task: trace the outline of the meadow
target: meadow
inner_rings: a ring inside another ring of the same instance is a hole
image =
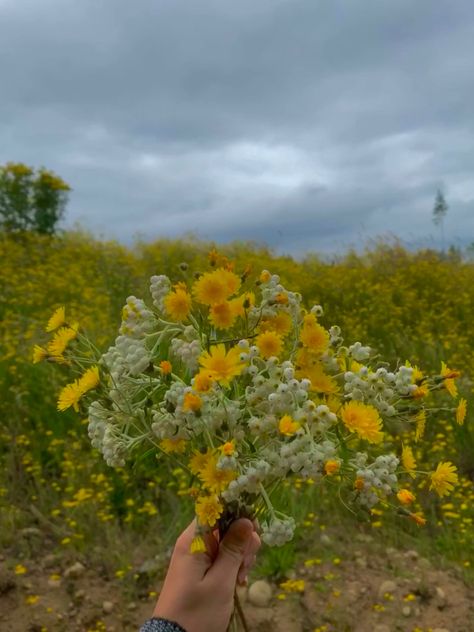
[[[57,395],[68,377],[53,364],[32,365],[32,347],[41,342],[45,324],[55,308],[63,305],[101,350],[112,343],[119,324],[122,305],[128,295],[145,296],[149,276],[162,273],[174,278],[181,262],[196,270],[204,268],[211,245],[191,239],[137,243],[129,249],[117,243],[96,240],[86,233],[70,232],[56,237],[0,235],[0,485],[0,547],[19,557],[39,553],[42,546],[72,560],[77,553],[101,569],[103,575],[121,581],[125,590],[133,591],[143,578],[136,570],[136,560],[168,549],[177,533],[193,513],[186,491],[189,483],[183,470],[159,468],[152,454],[132,466],[114,470],[106,466],[99,454],[91,448],[87,433],[87,421],[70,412],[61,413],[56,410]],[[448,408],[426,427],[426,434],[432,441],[416,443],[408,433],[406,439],[423,458],[434,465],[441,458],[457,464],[461,482],[450,496],[430,502],[424,507],[428,523],[422,528],[377,508],[363,530],[398,546],[402,541],[436,559],[449,560],[471,581],[474,564],[473,520],[474,516],[474,432],[472,428],[474,353],[474,263],[454,250],[444,254],[432,250],[408,251],[400,243],[379,241],[362,253],[349,252],[329,260],[314,254],[300,261],[277,255],[259,244],[235,243],[221,249],[241,269],[248,268],[257,273],[264,267],[280,275],[283,283],[300,292],[309,304],[323,304],[327,320],[340,326],[346,341],[368,343],[395,366],[406,359],[428,371],[439,372],[442,361],[462,372],[457,387],[468,403],[467,419],[460,426]],[[355,518],[319,487],[299,482],[283,491],[298,520],[297,541],[280,549],[263,551],[258,573],[280,580],[290,573],[314,533],[320,534],[330,524],[356,525]],[[33,528],[44,534],[39,542],[18,538],[18,533]],[[422,506],[424,489],[418,489]],[[430,454],[422,453],[431,443]]]

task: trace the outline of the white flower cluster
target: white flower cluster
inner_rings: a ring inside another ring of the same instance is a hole
[[[153,275],[150,280],[150,293],[153,299],[153,304],[160,312],[164,312],[164,299],[169,292],[171,288],[171,283],[168,277],[164,275]]]
[[[285,311],[296,317],[299,313],[302,299],[301,294],[286,290],[284,286],[280,283],[280,279],[279,275],[272,275],[266,270],[261,274],[268,277],[268,281],[262,281],[261,286],[262,302],[258,308],[254,307],[249,310],[249,318],[254,321],[264,317],[272,317],[277,315],[281,311]]]
[[[396,409],[395,405],[401,396],[407,395],[414,392],[417,387],[412,381],[413,368],[404,366],[400,367],[397,372],[390,372],[386,369],[382,367],[373,372],[366,366],[362,366],[357,372],[347,371],[344,376],[345,383],[344,390],[347,398],[371,404],[383,414],[389,417],[396,415]]]
[[[156,325],[156,320],[152,312],[146,306],[143,300],[131,296],[126,299],[126,303],[122,311],[122,321],[119,332],[120,334],[134,338],[141,338],[143,335],[152,331]]]
[[[88,432],[92,446],[100,451],[108,465],[112,467],[123,467],[125,464],[125,459],[127,451],[127,444],[119,430],[118,426],[114,424],[114,415],[106,409],[97,401],[93,401],[89,407],[89,417]]]
[[[273,517],[269,523],[265,522],[261,525],[262,529],[262,533],[261,536],[263,541],[270,546],[281,546],[292,539],[296,525],[294,519],[290,517],[284,519],[280,519]]]
[[[180,360],[187,369],[191,372],[197,372],[199,365],[199,357],[202,351],[200,342],[196,339],[189,341],[178,338],[174,338],[171,342],[171,347],[170,347],[172,356]]]
[[[357,453],[353,463],[358,468],[356,472],[356,476],[363,484],[362,489],[359,489],[357,495],[357,501],[362,505],[370,509],[379,502],[380,496],[385,497],[391,494],[395,491],[398,479],[397,480],[396,471],[399,464],[399,460],[394,454],[382,455],[378,456],[372,464],[367,467],[368,455],[365,453]]]

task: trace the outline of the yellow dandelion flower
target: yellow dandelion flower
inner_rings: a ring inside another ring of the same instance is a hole
[[[47,350],[50,355],[56,358],[62,356],[69,343],[76,338],[77,334],[77,329],[72,327],[61,327],[54,335],[52,340],[48,343]]]
[[[286,312],[280,311],[276,316],[269,318],[263,320],[260,326],[260,330],[263,332],[268,331],[273,331],[279,335],[284,336],[288,334],[292,327],[292,320],[290,315]]]
[[[458,403],[458,405],[456,409],[456,422],[461,426],[464,422],[466,417],[467,411],[467,401],[463,398],[461,398]]]
[[[402,450],[402,457],[401,455],[402,464],[406,472],[413,478],[415,478],[417,465],[416,460],[414,456],[412,448],[409,446],[403,445]]]
[[[340,469],[341,465],[339,461],[335,460],[329,460],[324,464],[324,469],[325,473],[329,476],[331,476],[337,473]]]
[[[425,428],[426,424],[426,413],[424,409],[421,409],[417,414],[415,418],[416,426],[415,436],[415,440],[417,441],[421,440],[424,435]]]
[[[42,347],[38,345],[35,345],[33,349],[33,363],[35,364],[40,362],[49,356],[47,350]]]
[[[300,341],[306,350],[313,354],[320,355],[326,351],[329,345],[329,333],[317,322],[316,317],[312,314],[305,315],[303,326],[300,335]]]
[[[226,469],[218,469],[216,460],[208,462],[206,466],[199,471],[199,476],[206,490],[213,493],[219,494],[227,489],[230,482],[236,478],[237,476],[236,472]]]
[[[199,395],[191,392],[187,392],[184,396],[183,405],[182,407],[184,412],[192,412],[196,413],[201,409],[202,405],[202,400]]]
[[[460,372],[454,369],[450,369],[443,361],[441,364],[441,375],[444,379],[444,385],[449,394],[454,398],[456,397],[458,392],[457,387],[454,380],[460,376]]]
[[[229,441],[225,443],[219,448],[222,454],[226,456],[232,456],[235,452],[235,446],[234,441]]]
[[[186,440],[181,438],[175,439],[164,439],[159,443],[160,447],[164,452],[168,454],[175,453],[184,453],[186,449]]]
[[[424,385],[417,386],[417,388],[413,391],[412,396],[412,397],[416,399],[420,399],[427,396],[429,392],[428,386],[424,384]]]
[[[24,565],[20,564],[17,564],[14,569],[14,573],[17,575],[23,575],[23,574],[27,573],[27,569]]]
[[[365,482],[363,478],[357,477],[354,483],[354,487],[357,491],[361,491],[363,490],[365,486]]]
[[[271,277],[271,273],[267,270],[263,270],[260,275],[259,279],[261,283],[267,283],[270,281]]]
[[[27,595],[25,599],[25,603],[28,605],[33,605],[37,604],[40,598],[38,595]]]
[[[222,514],[224,508],[216,494],[211,496],[202,496],[198,498],[195,504],[195,510],[198,521],[201,525],[213,527],[216,523],[218,519]]]
[[[233,326],[237,316],[236,312],[232,305],[229,301],[225,301],[225,302],[211,306],[209,313],[209,320],[213,326],[219,329],[227,329]]]
[[[172,364],[168,360],[164,360],[159,363],[159,365],[160,369],[163,375],[167,375],[171,374],[172,370]]]
[[[193,284],[193,293],[197,301],[206,305],[212,305],[221,304],[238,291],[241,282],[239,277],[231,271],[220,268],[211,272],[201,275],[197,281]]]
[[[240,360],[241,350],[237,347],[232,347],[227,353],[224,344],[219,344],[212,347],[210,351],[206,351],[200,356],[199,361],[200,365],[208,372],[209,377],[224,386],[228,387],[232,378],[241,374],[246,364]]]
[[[49,333],[54,331],[66,323],[65,308],[62,306],[55,310],[55,311],[48,321],[45,331]]]
[[[64,411],[72,406],[77,413],[79,410],[79,402],[83,394],[82,388],[81,388],[78,380],[73,381],[75,382],[66,385],[60,392],[57,404],[57,411]]]
[[[418,526],[424,526],[426,523],[426,518],[419,512],[415,512],[417,513],[411,513],[409,514],[409,518],[415,522]]]
[[[190,553],[194,554],[199,553],[206,553],[207,549],[203,538],[199,535],[198,535],[193,538],[193,539],[190,546]]]
[[[279,430],[281,434],[288,436],[295,434],[300,427],[299,423],[293,420],[293,418],[289,415],[284,415],[279,422]]]
[[[211,449],[209,449],[204,453],[198,452],[196,451],[191,458],[189,464],[189,468],[192,473],[198,476],[202,470],[207,467],[210,462],[214,462],[214,464],[218,461]]]
[[[238,297],[231,299],[229,302],[233,311],[236,316],[244,316],[246,310],[248,310],[251,306],[255,305],[255,296],[253,292],[246,292]]]
[[[264,358],[269,358],[273,356],[279,357],[283,347],[283,344],[281,336],[273,331],[266,331],[266,332],[259,334],[256,339],[256,345],[259,349],[261,354]]]
[[[440,462],[434,472],[432,472],[430,476],[431,480],[430,490],[432,489],[441,497],[442,497],[450,493],[454,487],[458,482],[457,468],[449,461],[447,462]]]
[[[356,401],[350,401],[343,406],[340,412],[341,418],[347,429],[358,434],[363,439],[365,439],[371,443],[379,443],[383,440],[382,421],[376,408]]]
[[[98,386],[100,382],[99,368],[96,364],[85,371],[85,373],[79,378],[78,383],[81,390],[83,394],[90,390],[94,389]]]
[[[172,320],[180,322],[186,320],[190,312],[192,303],[192,299],[189,293],[181,287],[177,287],[174,291],[168,293],[164,300],[164,305],[166,313]]]
[[[415,496],[412,492],[407,489],[400,489],[397,493],[397,497],[400,503],[404,504],[402,505],[408,505],[415,501]]]
[[[193,381],[193,386],[196,391],[202,393],[207,392],[211,389],[214,382],[209,373],[202,370],[194,376]]]

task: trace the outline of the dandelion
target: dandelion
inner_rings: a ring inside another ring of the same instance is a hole
[[[424,434],[426,423],[426,412],[423,408],[422,410],[418,412],[415,419],[416,425],[415,437],[415,441],[418,441],[422,439]]]
[[[17,564],[14,569],[14,573],[17,575],[22,575],[26,573],[27,572],[27,568],[23,565],[21,564]]]
[[[279,422],[279,429],[280,433],[286,436],[290,436],[296,433],[300,427],[299,423],[294,421],[290,415],[284,415]]]
[[[211,306],[209,314],[209,320],[212,324],[212,325],[218,329],[227,329],[233,326],[234,323],[237,316],[235,309],[230,302],[227,301],[222,303]]]
[[[237,292],[240,286],[240,278],[234,273],[220,267],[212,272],[203,274],[194,284],[193,289],[193,293],[197,301],[203,304],[211,306],[224,303],[223,302],[228,298]]]
[[[415,522],[418,526],[424,526],[426,523],[426,518],[419,512],[415,512],[417,513],[411,513],[409,514],[409,518]]]
[[[415,495],[407,489],[400,489],[397,493],[397,497],[401,504],[406,505],[408,505],[415,501]]]
[[[461,398],[458,403],[458,405],[456,409],[456,422],[461,426],[464,422],[466,417],[467,411],[467,401],[463,398]]]
[[[57,404],[57,410],[62,412],[66,410],[72,406],[77,413],[79,410],[79,402],[83,394],[83,392],[78,380],[65,386],[60,392]]]
[[[217,461],[214,459],[208,461],[206,465],[199,472],[199,476],[206,490],[218,494],[226,490],[230,482],[235,479],[237,475],[234,471],[227,469],[221,469],[217,468]]]
[[[76,338],[77,334],[77,330],[72,327],[62,327],[57,330],[52,339],[48,344],[47,349],[48,353],[54,358],[63,359],[63,354],[67,347],[69,343]]]
[[[168,454],[175,453],[184,453],[186,449],[186,440],[181,438],[175,439],[164,439],[160,442],[160,446],[163,451]]]
[[[172,364],[168,360],[164,360],[159,363],[159,367],[163,375],[167,375],[171,374],[172,370]]]
[[[432,489],[441,497],[442,497],[450,493],[454,487],[458,482],[457,468],[449,461],[447,462],[440,462],[435,471],[431,473],[430,477],[431,479],[430,490]]]
[[[402,448],[402,454],[401,461],[402,459],[402,464],[406,472],[413,478],[415,478],[417,465],[416,460],[414,456],[412,448],[404,445]]]
[[[100,384],[99,367],[95,365],[85,371],[85,372],[79,379],[79,386],[84,394],[90,390],[94,389]]]
[[[216,494],[211,496],[202,496],[197,499],[195,506],[196,515],[200,524],[204,526],[213,527],[223,512],[223,506]]]
[[[300,340],[301,342],[307,350],[314,354],[320,355],[327,350],[329,343],[329,333],[316,321],[316,317],[312,314],[308,314],[305,318],[303,327],[300,336]]]
[[[259,334],[256,339],[256,344],[261,354],[265,358],[269,358],[273,356],[278,357],[282,350],[283,345],[281,336],[273,331],[266,331],[266,332]]]
[[[183,406],[183,410],[186,412],[192,412],[196,413],[199,412],[202,406],[202,400],[199,395],[191,392],[187,392],[184,397]]]
[[[335,474],[339,471],[341,466],[339,461],[333,460],[327,460],[324,466],[324,470],[327,475],[331,476]]]
[[[193,539],[190,546],[190,551],[192,554],[201,553],[206,553],[207,549],[203,538],[199,535],[198,535],[193,538]]]
[[[35,345],[33,349],[33,363],[35,364],[40,362],[48,357],[48,351],[42,347],[38,345]]]
[[[208,449],[205,453],[203,453],[196,451],[191,458],[189,464],[189,468],[192,473],[196,475],[199,475],[201,471],[207,467],[210,462],[216,463],[216,459],[214,455],[212,450]]]
[[[454,398],[457,396],[457,387],[454,380],[460,376],[460,372],[454,369],[450,369],[446,364],[447,363],[441,362],[441,375],[444,379],[444,385],[449,394]]]
[[[235,445],[234,441],[228,441],[220,447],[220,450],[223,455],[227,456],[231,456],[234,454],[235,450]]]
[[[241,350],[237,347],[233,347],[226,352],[224,344],[219,344],[212,347],[209,352],[205,352],[199,357],[199,362],[202,367],[207,370],[208,374],[211,378],[224,386],[229,386],[232,378],[239,375],[242,371],[245,365],[240,359]]]
[[[205,371],[201,371],[193,377],[193,386],[196,391],[202,393],[206,393],[211,389],[214,382],[209,373]]]
[[[172,320],[180,322],[186,320],[189,315],[191,309],[192,301],[191,297],[186,290],[179,286],[178,286],[164,298],[164,306],[166,312]]]
[[[382,425],[382,421],[377,410],[373,406],[364,404],[356,401],[350,401],[343,406],[340,413],[342,421],[349,430],[358,434],[360,438],[365,439],[371,443],[380,443],[383,439],[383,434],[381,430]]]
[[[45,331],[49,333],[54,331],[66,323],[65,308],[62,306],[55,310],[54,314],[50,318],[45,329]]]
[[[282,336],[286,335],[291,331],[292,327],[292,320],[290,315],[286,312],[280,311],[276,316],[269,318],[263,320],[260,326],[260,330],[263,332],[268,331],[272,331]]]

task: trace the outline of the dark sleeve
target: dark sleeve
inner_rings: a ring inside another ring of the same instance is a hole
[[[140,632],[187,632],[180,625],[174,622],[165,619],[159,618],[152,618],[145,622],[145,624],[141,627]]]

